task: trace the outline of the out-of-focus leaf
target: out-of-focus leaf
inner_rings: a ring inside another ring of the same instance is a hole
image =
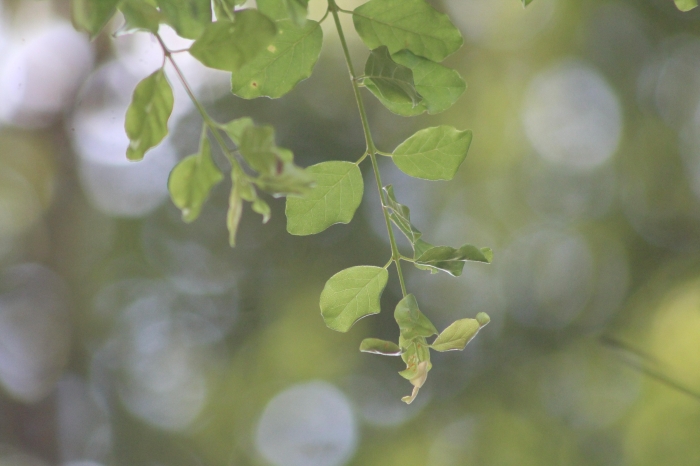
[[[247,1],[245,0],[214,0],[213,3],[214,8],[214,12],[216,16],[217,21],[219,20],[226,19],[230,20],[233,16],[235,7],[242,5]]]
[[[424,129],[417,132],[397,147],[392,154],[392,159],[399,169],[410,176],[430,180],[451,180],[466,157],[472,138],[472,131],[460,131],[452,127],[443,125]]]
[[[355,163],[341,161],[328,161],[306,168],[307,172],[312,174],[315,180],[315,186],[303,197],[289,197],[286,201],[287,232],[294,235],[309,235],[318,233],[337,223],[349,223],[353,217],[362,200],[364,186],[361,171]]]
[[[232,75],[231,83],[233,93],[241,97],[248,99],[264,96],[274,98],[278,98],[289,92],[301,81],[309,77],[319,57],[323,39],[322,29],[316,21],[308,21],[304,27],[300,27],[290,20],[281,20],[276,22],[278,31],[272,43],[254,59]]]
[[[684,12],[689,11],[697,7],[698,5],[698,1],[696,0],[674,0],[675,4],[679,10]]]
[[[244,117],[235,119],[223,124],[221,124],[218,126],[226,132],[226,133],[237,146],[240,146],[243,134],[246,128],[254,126],[253,120],[249,117]]]
[[[401,336],[406,340],[411,340],[418,337],[428,337],[438,333],[437,330],[427,317],[419,310],[417,302],[413,294],[408,294],[397,304],[394,314],[395,319],[399,326]]]
[[[234,247],[236,243],[236,236],[243,210],[244,205],[240,189],[240,183],[232,173],[232,183],[233,183],[229,198],[229,205],[227,213],[227,226],[229,233],[229,243],[231,247]]]
[[[463,350],[470,341],[474,338],[481,328],[487,324],[490,320],[485,313],[480,313],[480,320],[468,318],[457,320],[451,324],[444,330],[438,336],[430,346],[433,349],[441,352],[455,350]]]
[[[308,8],[308,0],[257,0],[258,9],[267,16],[275,20],[289,19],[299,27],[305,27]]]
[[[366,338],[361,342],[360,351],[363,352],[389,356],[400,356],[402,352],[401,348],[395,343],[392,342],[374,338]]]
[[[161,15],[155,7],[141,0],[125,0],[119,5],[119,9],[125,17],[125,24],[115,34],[120,35],[130,34],[136,32],[146,32],[157,33],[159,26]]]
[[[201,36],[191,45],[189,53],[206,66],[217,69],[234,72],[238,71],[241,67],[252,61],[267,47],[273,42],[276,32],[276,27],[270,19],[256,10],[242,10],[235,13],[235,18],[234,22],[223,20],[208,24]]]
[[[238,147],[239,151],[249,166],[261,174],[270,174],[275,172],[277,168],[277,155],[274,132],[274,128],[268,125],[260,126],[248,126],[246,125],[240,134],[240,139],[238,143]],[[245,125],[244,121],[241,126]]]
[[[141,81],[135,89],[131,103],[127,110],[125,122],[125,129],[130,141],[126,157],[130,160],[141,160],[146,152],[160,143],[168,133],[167,123],[173,108],[174,99],[172,90],[162,69],[155,72]]]
[[[209,195],[211,189],[223,179],[223,175],[214,162],[211,156],[211,150],[209,141],[204,128],[201,138],[199,152],[185,158],[176,165],[169,175],[168,188],[173,202],[182,212],[182,217],[185,222],[192,222],[199,216],[202,207]]]
[[[115,13],[120,0],[71,0],[71,16],[74,27],[79,30],[87,32],[91,39],[95,37],[112,17]]]
[[[327,326],[335,331],[346,332],[360,319],[368,315],[380,313],[380,298],[388,279],[388,272],[385,268],[370,266],[357,266],[340,271],[327,281],[321,294],[320,301],[321,314]]]
[[[523,6],[525,7],[529,5],[533,0],[522,0]]]
[[[386,101],[398,104],[408,104],[415,106],[420,102],[422,98],[415,89],[412,70],[393,61],[387,47],[382,46],[372,50],[366,62],[363,82],[366,87],[382,101]]]
[[[273,197],[280,197],[294,195],[306,195],[314,184],[315,180],[314,176],[306,170],[299,167],[290,162],[284,162],[280,163],[282,169],[275,173],[263,175],[254,180],[257,186],[261,189],[273,195]],[[280,152],[285,154],[285,151]]]
[[[253,211],[259,214],[263,217],[263,223],[267,223],[271,216],[271,210],[269,206],[265,201],[261,199],[256,197],[253,201],[251,206]]]
[[[211,0],[158,0],[158,5],[167,22],[171,25],[180,36],[191,39],[197,39],[203,32],[205,27],[212,22]]]
[[[405,402],[406,404],[410,404],[414,401],[418,394],[420,389],[424,384],[427,379],[428,369],[430,363],[424,361],[415,366],[415,375],[409,379],[409,380],[414,387],[411,395],[407,396],[401,398],[401,401]]]
[[[466,261],[473,261],[489,263],[492,258],[492,251],[488,248],[484,248],[480,249],[467,243],[458,249],[446,246],[437,246],[427,249],[414,259],[417,266],[444,271],[454,276],[460,276],[464,267]]]
[[[437,11],[423,0],[371,0],[354,10],[353,17],[355,28],[366,45],[371,49],[375,49],[383,45],[387,46],[391,54],[406,48],[415,54],[439,63],[462,46],[463,40],[459,31],[451,22],[448,16]]]

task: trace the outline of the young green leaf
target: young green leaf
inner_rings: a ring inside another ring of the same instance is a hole
[[[95,37],[112,17],[116,11],[116,8],[120,0],[71,0],[71,17],[74,27],[79,30],[89,33],[91,40]]]
[[[248,99],[264,96],[274,98],[278,98],[289,92],[301,81],[309,77],[319,57],[323,39],[322,30],[319,23],[314,21],[307,21],[305,27],[300,27],[290,20],[280,20],[276,22],[278,32],[271,44],[252,61],[240,68],[238,72],[232,74],[231,84],[233,93],[241,97]]]
[[[236,243],[236,236],[243,210],[244,203],[241,194],[241,185],[242,181],[236,179],[236,178],[232,172],[232,187],[229,199],[229,207],[227,213],[227,226],[229,233],[229,243],[231,247],[234,247]]]
[[[421,268],[425,268],[444,271],[454,276],[461,276],[466,261],[475,261],[479,262],[490,263],[493,256],[492,251],[488,248],[481,249],[468,244],[466,244],[458,249],[446,246],[437,246],[428,249],[415,258],[415,265]]]
[[[415,54],[436,62],[441,62],[449,55],[459,49],[463,42],[460,32],[451,22],[448,16],[437,11],[423,0],[371,0],[354,10],[353,17],[355,28],[366,45],[372,50],[385,44],[392,54],[406,48]]]
[[[423,234],[411,224],[410,217],[410,209],[407,207],[397,202],[392,185],[387,185],[383,190],[387,199],[387,205],[391,211],[390,211],[389,216],[392,221],[408,239],[412,245],[418,241]]]
[[[289,19],[299,27],[304,27],[305,25],[308,7],[308,0],[258,0],[257,5],[259,10],[273,20],[278,20]]]
[[[466,157],[472,138],[472,131],[460,131],[452,127],[444,126],[427,128],[419,131],[398,146],[392,154],[392,159],[399,169],[410,176],[430,180],[449,180],[453,178],[459,167]]]
[[[259,126],[248,126],[246,125],[240,134],[240,138],[238,142],[238,147],[239,151],[249,166],[256,171],[262,174],[269,174],[274,173],[277,168],[277,154],[273,127],[269,125]],[[245,126],[245,121],[240,124]]]
[[[303,196],[307,194],[315,183],[315,179],[313,175],[306,170],[294,165],[291,161],[281,162],[281,169],[277,172],[260,176],[254,180],[255,184],[262,190],[271,194],[275,197],[294,196]]]
[[[349,268],[337,273],[327,281],[321,294],[320,301],[321,314],[327,326],[335,331],[347,332],[356,321],[368,315],[380,313],[380,298],[388,279],[388,272],[385,268],[370,266],[357,266]]]
[[[226,132],[226,133],[236,146],[240,146],[244,130],[245,131],[248,127],[253,127],[254,125],[253,120],[249,117],[244,117],[235,119],[223,124],[219,124],[219,127]]]
[[[168,181],[168,188],[173,202],[182,212],[183,221],[188,223],[193,221],[199,216],[202,206],[208,197],[211,189],[223,179],[222,173],[214,163],[211,154],[211,150],[205,127],[202,134],[199,151],[197,154],[188,156],[178,163],[171,172]]]
[[[366,338],[361,342],[360,351],[363,352],[388,356],[400,356],[402,352],[401,348],[396,343],[374,338]]]
[[[173,93],[162,68],[141,81],[135,88],[131,103],[127,110],[125,122],[125,129],[130,141],[126,157],[130,160],[141,160],[146,152],[160,143],[168,133],[167,123],[172,112],[174,100]]]
[[[434,350],[442,352],[456,350],[462,351],[466,346],[476,335],[480,329],[490,321],[485,313],[479,313],[483,314],[482,319],[483,324],[476,319],[467,318],[458,320],[451,324],[444,330],[438,336],[430,346]]]
[[[445,111],[453,105],[466,89],[466,84],[458,72],[445,66],[414,54],[407,50],[402,50],[392,55],[392,59],[397,63],[411,69],[416,89],[423,99],[421,103],[424,109],[430,114],[435,114]]]
[[[120,4],[119,9],[125,17],[125,24],[117,31],[115,35],[123,35],[138,32],[144,32],[157,33],[161,16],[157,9],[153,6],[141,0],[125,0]]]
[[[222,70],[236,72],[243,66],[256,58],[274,39],[276,32],[276,28],[273,22],[264,15],[256,10],[243,10],[235,13],[235,21],[231,22],[223,19],[208,25],[202,34],[192,45],[189,51],[192,56],[208,67]]]
[[[427,379],[428,372],[430,363],[424,361],[415,366],[414,375],[409,380],[414,387],[411,395],[407,396],[401,398],[401,400],[407,404],[411,404],[415,399],[420,389],[424,384]]]
[[[415,106],[420,102],[422,98],[417,92],[414,84],[412,71],[407,67],[400,65],[393,61],[387,47],[383,46],[371,51],[365,66],[365,76],[363,82],[365,86],[369,90],[382,101],[386,101],[398,104],[408,104]]]
[[[158,5],[166,20],[182,38],[197,39],[203,32],[205,27],[212,22],[211,0],[158,0]]]
[[[294,235],[309,235],[318,233],[337,223],[349,224],[362,200],[364,186],[361,171],[355,163],[340,161],[330,161],[320,163],[307,168],[306,171],[314,176],[316,184],[305,197],[289,197],[286,201],[287,232]]]
[[[429,346],[424,337],[417,337],[411,340],[406,340],[403,336],[399,336],[399,346],[405,351],[400,355],[408,367],[404,370],[399,372],[400,375],[411,382],[414,387],[412,394],[401,399],[408,404],[414,400],[427,378],[427,373],[431,370],[432,366],[430,362],[430,353]]]
[[[698,5],[698,1],[696,0],[674,0],[676,6],[679,10],[684,12],[689,11],[697,7]]]
[[[397,304],[394,314],[395,319],[399,326],[400,332],[402,338],[409,341],[419,337],[428,337],[438,333],[437,330],[427,317],[419,310],[417,302],[415,298],[412,294],[408,294]]]

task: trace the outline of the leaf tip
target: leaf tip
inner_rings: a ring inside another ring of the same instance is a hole
[[[480,326],[482,327],[486,325],[490,322],[490,318],[488,314],[484,312],[479,312],[476,317],[476,319]]]

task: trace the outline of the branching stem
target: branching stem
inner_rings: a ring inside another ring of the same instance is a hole
[[[398,249],[388,212],[384,207],[386,204],[382,191],[382,186],[381,177],[375,154],[377,151],[371,133],[367,116],[348,48],[338,13],[339,11],[348,12],[338,7],[335,0],[328,0],[329,9],[334,18],[336,27],[343,50],[361,120],[366,141],[367,149],[367,153],[371,160],[384,217],[390,241],[392,253],[392,260],[396,267],[400,283],[403,296],[406,296],[407,292],[400,262],[401,256]]]

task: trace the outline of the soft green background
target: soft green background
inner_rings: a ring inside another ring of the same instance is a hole
[[[67,1],[5,0],[0,29],[0,435],[0,465],[59,464],[88,459],[104,465],[266,465],[256,430],[263,411],[273,397],[296,385],[322,380],[335,386],[352,411],[355,428],[350,456],[337,464],[381,466],[520,465],[700,465],[700,11],[680,13],[669,0],[536,0],[524,10],[520,0],[443,0],[430,3],[450,15],[466,43],[443,63],[459,71],[469,86],[455,106],[441,114],[402,118],[392,114],[363,90],[379,150],[389,153],[418,129],[446,124],[474,131],[469,155],[452,181],[431,182],[406,177],[383,156],[384,184],[393,184],[398,202],[411,207],[411,220],[429,242],[457,247],[465,243],[494,249],[493,265],[468,262],[461,277],[407,269],[407,286],[439,331],[454,321],[486,311],[492,319],[464,351],[432,354],[429,378],[411,407],[399,401],[412,387],[398,375],[402,361],[357,351],[363,338],[398,339],[393,310],[402,295],[393,270],[381,300],[382,314],[366,317],[345,334],[326,329],[317,303],[327,278],[355,265],[383,266],[391,256],[368,163],[362,162],[366,195],[352,222],[309,237],[287,234],[283,200],[269,199],[273,218],[264,226],[259,215],[245,210],[235,250],[229,248],[225,224],[228,184],[218,185],[196,221],[185,225],[177,208],[165,198],[166,178],[140,183],[118,175],[132,166],[114,160],[95,169],[77,137],[91,123],[100,138],[123,131],[123,113],[79,121],[86,108],[97,115],[112,95],[58,85],[80,66],[60,55],[79,49],[56,38],[29,49],[34,38],[70,18]],[[244,100],[222,93],[219,76],[199,78],[198,95],[220,121],[245,116],[276,128],[277,143],[294,151],[296,164],[307,166],[330,160],[355,161],[364,152],[364,138],[332,20],[323,22],[323,52],[312,76],[281,100]],[[76,79],[80,85],[89,69],[101,69],[114,90],[122,87],[127,94],[160,63],[158,56],[132,54],[128,73],[103,66],[135,47],[129,38],[99,36],[93,44],[94,60]],[[169,73],[177,101],[164,156],[147,153],[142,165],[161,158],[166,166],[198,150],[201,121]],[[368,53],[345,14],[343,19],[357,71],[362,70]],[[18,87],[15,55],[27,50],[37,61]],[[311,19],[321,19],[325,2],[310,0]],[[312,457],[322,445],[290,446]],[[363,2],[342,0],[339,6],[351,10]]]

